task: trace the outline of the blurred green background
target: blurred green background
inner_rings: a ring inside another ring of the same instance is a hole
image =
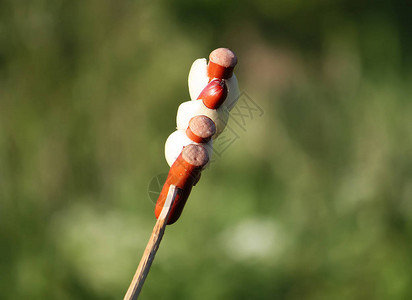
[[[192,62],[218,47],[229,47],[237,53],[239,60],[236,72],[241,88],[263,111],[263,115],[246,117],[244,131],[231,123],[239,137],[204,173],[200,182],[194,189],[180,220],[169,227],[142,292],[141,299],[412,299],[412,293],[412,17],[412,7],[409,1],[214,1],[71,1],[65,0],[24,1],[0,1],[0,299],[122,299],[136,268],[155,222],[154,205],[147,192],[150,179],[168,170],[163,153],[164,142],[175,127],[175,113],[179,104],[188,100],[187,75]]]

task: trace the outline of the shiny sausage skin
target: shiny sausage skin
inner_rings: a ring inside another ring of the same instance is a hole
[[[172,184],[176,186],[178,190],[176,197],[171,209],[167,223],[168,225],[172,224],[178,220],[180,216],[191,191],[192,187],[196,184],[199,179],[202,167],[197,167],[192,165],[184,160],[181,152],[180,154],[169,170],[168,176],[157,201],[155,208],[155,215],[157,219],[159,217],[166,199],[169,189]]]

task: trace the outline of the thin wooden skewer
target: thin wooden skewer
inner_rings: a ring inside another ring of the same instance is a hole
[[[153,229],[153,231],[137,269],[130,285],[123,300],[136,300],[139,295],[149,271],[156,254],[165,231],[166,226],[170,211],[177,194],[178,190],[175,185],[170,185],[168,193],[164,206],[158,219]]]

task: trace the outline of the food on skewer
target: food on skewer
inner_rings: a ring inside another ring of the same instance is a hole
[[[175,185],[178,189],[177,195],[171,209],[167,224],[172,224],[178,220],[193,186],[196,184],[199,179],[201,170],[205,167],[209,160],[208,152],[204,146],[199,144],[189,144],[184,148],[169,170],[168,176],[157,201],[155,208],[155,216],[158,218],[163,208],[169,189],[170,185]]]
[[[226,48],[219,48],[213,51],[212,51],[209,57],[209,65],[205,58],[197,59],[192,65],[189,73],[188,82],[190,96],[192,100],[197,100],[199,95],[208,83],[215,78],[226,79],[226,82],[228,90],[228,95],[224,105],[228,108],[229,111],[234,107],[239,97],[240,92],[239,91],[237,79],[233,71],[237,63],[237,57],[232,51]]]
[[[235,105],[239,95],[238,83],[233,71],[237,63],[237,57],[232,51],[226,48],[219,48],[211,52],[208,65],[205,59],[199,59],[194,62],[189,73],[189,90],[192,101],[184,102],[179,106],[176,119],[177,130],[170,135],[165,144],[165,156],[168,163],[171,167],[161,193],[157,201],[155,211],[156,218],[158,218],[163,208],[170,186],[173,185],[177,187],[178,191],[168,219],[167,224],[172,224],[179,218],[192,188],[199,180],[201,172],[209,161],[212,151],[212,142],[224,129],[228,121],[230,109]]]
[[[128,300],[137,299],[154,259],[165,231],[166,225],[175,223],[180,216],[193,186],[199,181],[201,172],[208,164],[212,150],[212,138],[216,138],[226,126],[230,111],[236,103],[239,95],[237,80],[232,71],[237,63],[236,55],[230,50],[225,48],[218,48],[211,53],[208,65],[205,59],[198,59],[192,65],[189,76],[189,87],[191,100],[180,105],[177,115],[177,130],[169,136],[165,144],[165,154],[167,162],[171,166],[165,183],[159,196],[155,208],[155,215],[157,220],[146,248],[124,298]]]
[[[197,115],[204,115],[210,118],[216,124],[216,132],[213,138],[216,138],[224,129],[228,121],[229,115],[228,109],[223,105],[227,95],[227,88],[224,80],[213,80],[205,87],[198,97],[199,99],[195,101],[188,101],[181,104],[178,109],[176,121],[178,129],[184,129],[188,126],[190,119]]]
[[[226,83],[224,79],[213,79],[202,91],[199,95],[197,100],[202,100],[206,107],[210,109],[217,109],[223,104],[227,97],[228,92]]]
[[[189,124],[186,130],[177,130],[170,135],[166,141],[165,146],[165,156],[168,164],[171,166],[177,158],[185,146],[192,144],[204,143],[209,155],[211,158],[212,150],[212,141],[211,137],[216,133],[216,127],[213,121],[208,117],[203,115],[199,115],[192,118],[189,122]]]

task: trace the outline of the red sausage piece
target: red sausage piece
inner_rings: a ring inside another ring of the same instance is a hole
[[[234,68],[237,63],[237,58],[234,52],[229,49],[225,48],[218,48],[211,52],[209,56],[208,73],[208,77],[211,79],[215,78],[224,79],[228,79],[232,77]]]
[[[181,153],[171,167],[169,171],[168,176],[157,201],[155,208],[155,216],[158,218],[163,208],[169,189],[172,184],[179,189],[174,202],[168,219],[167,224],[172,224],[177,221],[181,214],[185,204],[193,186],[198,181],[202,168],[209,162],[209,157],[206,149],[201,145],[191,144],[185,147],[184,147]]]
[[[216,127],[214,122],[208,117],[204,115],[199,115],[194,117],[189,121],[189,125],[186,131],[186,135],[193,141],[197,143],[207,143],[216,132]]]
[[[220,107],[223,103],[227,96],[228,92],[225,80],[223,79],[214,79],[203,89],[198,98],[202,100],[205,106],[211,109],[216,109]]]

